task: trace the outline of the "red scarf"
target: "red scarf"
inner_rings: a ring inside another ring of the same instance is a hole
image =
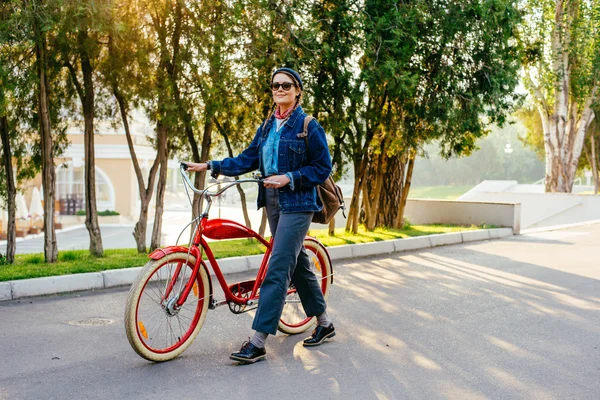
[[[293,111],[295,107],[291,107],[286,111],[282,114],[280,113],[280,109],[278,106],[275,115],[275,117],[278,119],[285,119],[289,117]]]

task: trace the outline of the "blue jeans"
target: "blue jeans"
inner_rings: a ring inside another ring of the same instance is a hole
[[[280,212],[277,189],[266,188],[266,209],[269,225],[274,239],[272,253],[268,265],[268,270],[260,290],[259,302],[252,328],[257,331],[275,335],[285,302],[286,295],[291,281],[296,288],[306,314],[310,317],[319,315],[325,311],[326,304],[317,278],[310,268],[310,258],[302,243],[307,233],[313,216],[313,212],[284,213]]]

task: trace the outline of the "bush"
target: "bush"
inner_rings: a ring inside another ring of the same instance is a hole
[[[106,210],[98,212],[98,216],[116,216],[120,215],[120,213],[112,210]],[[77,217],[78,216],[84,216],[86,215],[86,211],[84,210],[80,210],[76,212]]]
[[[110,210],[106,210],[98,213],[99,216],[116,216],[120,215],[120,213],[115,211]]]

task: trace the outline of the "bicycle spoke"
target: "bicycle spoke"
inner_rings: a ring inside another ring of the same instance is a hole
[[[162,308],[162,307],[159,301],[155,300],[151,295],[150,297],[150,294],[146,292],[145,292],[141,295],[146,297],[148,298],[158,305]]]

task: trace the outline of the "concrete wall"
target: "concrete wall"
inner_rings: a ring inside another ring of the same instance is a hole
[[[465,225],[476,225],[485,224],[513,228],[513,232],[517,235],[520,231],[521,225],[521,209],[520,204],[508,202],[480,202],[460,201],[417,199],[408,199],[405,212],[405,215],[412,224],[431,224],[435,223]]]
[[[521,225],[522,229],[533,228],[582,222],[600,219],[600,196],[590,195],[583,195],[559,193],[520,193],[505,192],[501,193],[479,193],[469,199],[480,201],[487,201],[516,202],[521,203],[522,210]]]

